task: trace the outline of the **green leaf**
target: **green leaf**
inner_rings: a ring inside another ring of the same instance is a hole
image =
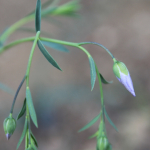
[[[88,56],[89,60],[90,67],[91,81],[91,92],[93,89],[95,84],[96,78],[96,74],[95,63],[92,57],[90,56]]]
[[[101,111],[98,116],[97,116],[86,125],[77,132],[79,132],[83,131],[87,129],[92,126],[95,122],[97,122],[101,115]]]
[[[15,149],[18,149],[25,136],[27,129],[27,119],[25,119],[25,122],[23,131],[19,141],[17,145],[17,148]]]
[[[36,32],[39,31],[40,31],[41,25],[41,0],[37,0],[36,9],[35,20],[35,24]]]
[[[41,5],[42,10],[43,9],[47,7],[49,7],[49,6],[53,1],[54,0],[49,0],[47,1]],[[33,15],[31,14],[35,14],[35,9],[27,15],[28,16]]]
[[[114,82],[113,81],[109,81],[105,80],[103,76],[101,76],[103,75],[99,73],[102,83],[106,84],[110,84]]]
[[[92,135],[88,138],[90,139],[98,136],[99,131],[96,132]]]
[[[36,127],[38,127],[36,114],[33,103],[31,93],[29,87],[27,87],[26,90],[26,98],[29,110],[31,118]]]
[[[24,114],[26,110],[26,99],[25,97],[24,102],[22,108],[17,117],[17,120],[19,120]]]
[[[61,70],[61,69],[57,63],[53,58],[48,52],[45,48],[40,40],[39,39],[37,43],[40,50],[48,61],[55,67],[60,70]]]
[[[104,106],[104,113],[108,121],[117,132],[118,132],[118,129],[117,128],[111,120],[108,115]]]
[[[65,47],[63,45],[51,42],[43,41],[41,41],[43,45],[47,46],[47,47],[51,48],[64,52],[69,52],[69,50]]]
[[[38,148],[38,144],[36,139],[34,135],[33,134],[32,132],[31,135],[31,136],[34,141],[35,144]]]

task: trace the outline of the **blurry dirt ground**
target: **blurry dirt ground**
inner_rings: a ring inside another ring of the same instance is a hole
[[[104,90],[104,96],[106,108],[110,117],[118,128],[119,134],[107,123],[107,132],[109,140],[112,144],[114,150],[150,150],[150,116],[149,118],[150,110],[149,94],[150,88],[150,62],[150,1],[146,0],[97,0],[93,1],[89,0],[81,0],[82,9],[78,12],[81,16],[76,18],[64,17],[52,17],[56,21],[49,23],[42,20],[42,30],[51,34],[53,38],[74,42],[93,41],[101,43],[111,51],[117,59],[125,63],[129,70],[133,81],[136,94],[135,98],[119,83],[113,74],[112,67],[113,63],[109,55],[102,48],[92,45],[85,46],[87,50],[91,53],[97,64],[100,71],[107,80],[113,80],[113,84],[103,86]],[[96,83],[94,90],[90,92],[90,70],[87,56],[79,50],[71,47],[66,47],[71,51],[68,54],[49,49],[48,50],[61,67],[63,71],[62,73],[49,64],[37,48],[34,55],[30,75],[30,87],[38,118],[39,128],[32,127],[33,132],[37,138],[39,145],[39,149],[44,150],[94,150],[96,143],[95,139],[90,140],[87,138],[97,130],[98,122],[87,130],[81,133],[77,133],[77,131],[95,117],[100,112],[100,100],[98,83]],[[28,59],[32,43],[26,43],[10,49],[0,56],[0,82],[5,84],[15,91],[17,88],[25,73]],[[26,15],[35,8],[36,0],[0,0],[0,31],[2,31]],[[15,149],[22,132],[24,119],[18,120],[17,128],[13,136],[9,141],[6,140],[3,129],[3,120],[8,116],[11,105],[14,96],[0,90],[0,149],[6,150]],[[22,105],[25,95],[25,84],[20,92],[15,106],[14,117],[16,117]],[[32,33],[17,32],[8,39],[7,43],[20,38],[35,35]],[[34,21],[25,26],[34,28]],[[24,149],[24,144],[22,144],[20,149]],[[62,4],[67,1],[61,0]]]

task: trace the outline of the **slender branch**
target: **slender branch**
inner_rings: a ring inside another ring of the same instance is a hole
[[[19,86],[14,97],[14,98],[11,109],[10,113],[12,114],[13,112],[14,107],[16,100],[16,99],[21,88],[26,78],[26,77],[25,75]]]
[[[105,47],[101,44],[94,42],[81,42],[83,43],[79,43],[79,46],[87,44],[92,44],[97,45],[103,48],[112,58],[113,60],[114,57],[112,53]]]
[[[6,50],[12,47],[25,42],[33,41],[35,38],[36,37],[28,37],[30,38],[25,38],[18,40],[15,41],[10,43],[7,45],[1,48],[0,49],[0,54]]]
[[[32,48],[30,54],[27,67],[26,76],[26,85],[28,88],[29,84],[29,76],[31,64],[33,55],[35,48],[36,45],[40,34],[40,31],[38,31],[35,38]]]
[[[102,129],[104,130],[102,130],[105,134],[106,132],[105,124],[105,120],[104,107],[104,102],[103,93],[102,82],[100,77],[98,68],[95,62],[95,66],[98,79],[99,83],[100,90],[101,102],[102,116],[101,120],[102,122]],[[101,127],[101,122],[100,125]]]

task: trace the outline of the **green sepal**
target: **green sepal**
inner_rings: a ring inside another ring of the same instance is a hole
[[[110,124],[111,124],[114,129],[118,132],[118,129],[117,128],[111,120],[108,115],[104,106],[104,112],[105,116]]]
[[[98,136],[99,132],[100,131],[96,131],[94,134],[89,137],[89,139],[93,138]]]
[[[38,40],[37,43],[40,50],[47,60],[55,67],[60,70],[61,70],[61,69],[57,63],[53,58],[48,52],[45,48],[40,40]]]
[[[32,132],[31,135],[31,136],[37,148],[38,146],[38,144],[36,139],[34,135],[33,134]]]
[[[27,128],[27,117],[25,120],[24,128],[22,134],[18,143],[17,146],[16,150],[18,149],[24,138],[26,134]]]
[[[17,117],[17,120],[19,120],[24,114],[26,110],[26,99],[25,97],[24,102],[22,108]]]
[[[43,45],[48,46],[46,47],[52,48],[59,51],[65,52],[69,52],[69,50],[65,47],[63,45],[51,42],[43,41],[41,41]]]
[[[109,81],[105,80],[106,79],[102,76],[103,75],[99,73],[102,83],[106,84],[110,84],[114,82],[113,81]]]
[[[35,24],[36,32],[39,31],[40,31],[41,27],[41,0],[37,0],[36,8],[35,17]]]
[[[92,126],[95,122],[97,122],[101,115],[101,111],[97,116],[86,125],[77,132],[79,132],[83,131],[87,129]]]
[[[88,56],[90,67],[91,83],[91,92],[93,89],[95,84],[96,78],[96,74],[95,63],[92,57],[90,56]]]
[[[33,103],[31,93],[29,87],[26,87],[26,98],[29,110],[30,115],[33,122],[38,129],[37,117],[36,114]]]

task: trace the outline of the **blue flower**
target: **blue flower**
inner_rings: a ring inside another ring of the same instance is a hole
[[[113,71],[118,80],[122,83],[129,92],[134,96],[136,96],[134,90],[132,80],[131,78],[128,70],[124,63],[116,60],[115,58],[114,60]]]

